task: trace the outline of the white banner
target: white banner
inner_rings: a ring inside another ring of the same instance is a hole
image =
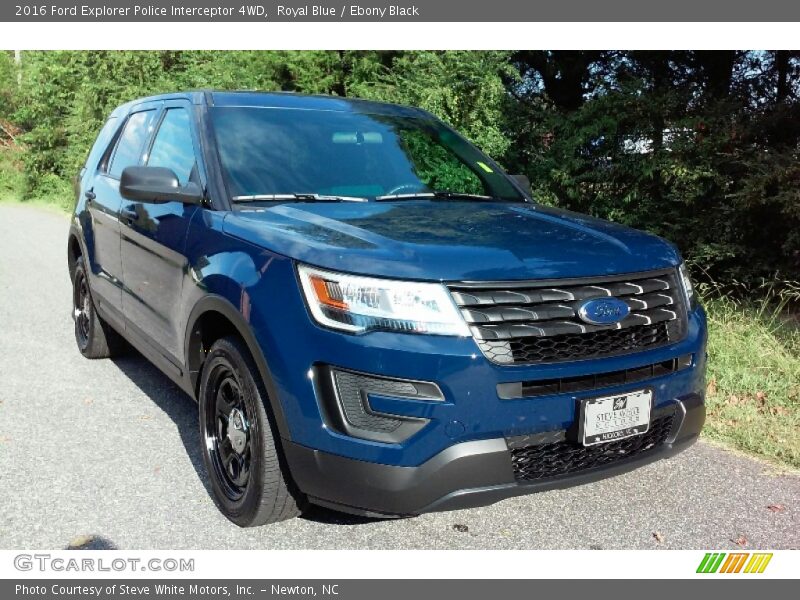
[[[800,572],[800,551],[583,551],[525,551],[521,550],[489,551],[388,550],[382,551],[307,550],[289,551],[128,551],[111,550],[99,551],[18,551],[2,550],[0,554],[0,578],[63,579],[123,578],[316,579],[379,579],[383,578],[444,579],[684,579],[688,578],[715,579],[797,579]]]
[[[611,46],[618,49],[657,50],[666,48],[698,50],[740,48],[794,49],[798,43],[797,23],[729,23],[721,24],[699,23],[535,23],[461,23],[448,27],[441,23],[420,22],[405,27],[396,23],[303,23],[195,23],[177,27],[171,23],[149,23],[143,26],[147,35],[131,35],[131,23],[75,23],[41,22],[37,23],[0,23],[0,47],[27,50],[69,49],[160,50],[194,48],[236,50],[255,49],[259,50],[324,49],[340,50],[369,48],[375,50],[418,49],[432,50],[461,49],[481,50],[519,48],[534,49],[605,49]]]

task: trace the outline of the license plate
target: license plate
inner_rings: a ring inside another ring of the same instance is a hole
[[[591,399],[584,401],[582,406],[583,416],[582,441],[584,446],[588,446],[610,442],[645,433],[649,430],[652,395],[651,390],[642,390],[619,395]]]

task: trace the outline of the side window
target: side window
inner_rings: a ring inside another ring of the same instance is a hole
[[[95,170],[100,167],[99,163],[102,156],[105,154],[118,126],[117,117],[111,116],[106,122],[97,137],[90,151],[84,164],[85,169]]]
[[[108,173],[112,177],[119,178],[124,168],[138,164],[140,159],[144,144],[149,132],[149,127],[155,114],[154,110],[137,112],[130,116],[124,127],[116,148]]]
[[[196,161],[191,133],[189,115],[186,109],[180,108],[172,108],[167,110],[152,146],[147,164],[151,166],[165,167],[174,171],[182,186],[187,184],[190,179]]]

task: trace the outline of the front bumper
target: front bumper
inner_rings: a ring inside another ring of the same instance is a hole
[[[280,434],[284,441],[358,461],[405,467],[419,467],[454,445],[479,440],[501,439],[569,428],[575,423],[577,403],[583,399],[633,391],[644,387],[653,388],[655,409],[704,389],[706,326],[702,309],[689,314],[687,335],[676,343],[625,355],[565,362],[508,366],[494,364],[484,357],[473,338],[415,335],[378,331],[363,335],[349,335],[319,327],[308,320],[301,298],[287,299],[270,313],[284,316],[264,323],[262,311],[253,312],[253,329],[268,363],[272,381],[270,393],[276,399],[286,424]],[[428,382],[439,390],[429,398],[400,397],[389,391],[369,397],[375,411],[428,420],[427,424],[415,434],[395,439],[365,438],[347,430],[325,415],[327,400],[321,388],[320,370],[324,367],[398,381]],[[520,384],[558,379],[570,379],[638,369],[692,354],[692,367],[635,383],[610,382],[575,391],[564,389],[530,398],[521,392]]]
[[[356,336],[318,326],[309,316],[290,261],[274,261],[251,301],[250,324],[269,367],[269,388],[289,468],[300,490],[317,502],[359,512],[404,515],[494,502],[502,498],[538,490],[572,485],[621,471],[678,451],[697,437],[703,418],[702,394],[705,387],[707,325],[701,308],[689,312],[684,337],[678,341],[638,352],[591,359],[500,366],[488,360],[472,337],[418,335],[379,331]],[[515,455],[508,445],[521,437],[568,431],[577,423],[580,401],[645,389],[653,391],[653,412],[670,407],[680,413],[673,423],[673,432],[654,449],[590,469],[568,469],[566,475],[519,481],[514,476]],[[386,387],[350,381],[359,393],[366,393],[371,414],[344,413],[358,418],[345,423],[333,413],[339,408],[325,389],[325,369],[390,380]],[[364,430],[383,431],[373,417],[377,414],[416,423],[416,429],[395,430],[403,435],[365,435]],[[680,370],[664,373],[655,366],[690,355],[692,360]],[[653,367],[645,380],[623,381],[607,376],[623,372],[632,374]],[[547,391],[540,383],[559,380],[559,389]],[[416,392],[406,393],[401,382],[414,382]],[[575,381],[584,382],[594,380],[588,387],[570,388]]]
[[[694,393],[674,400],[661,411],[673,411],[674,416],[671,429],[665,440],[656,446],[600,466],[534,481],[520,481],[515,478],[509,440],[497,438],[464,442],[452,445],[418,466],[396,466],[353,459],[310,448],[293,442],[285,442],[284,447],[289,465],[297,485],[314,503],[357,514],[388,516],[414,515],[428,512],[452,510],[488,505],[510,497],[586,483],[622,473],[662,458],[670,457],[685,449],[697,440],[705,420],[705,407],[702,395]]]

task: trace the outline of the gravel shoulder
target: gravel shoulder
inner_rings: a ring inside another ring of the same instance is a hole
[[[124,549],[314,549],[471,549],[800,548],[800,475],[702,441],[672,460],[660,461],[630,473],[585,486],[511,499],[490,507],[387,521],[354,518],[318,508],[302,519],[245,531],[229,523],[213,506],[201,460],[195,403],[135,352],[118,360],[90,361],[80,356],[74,343],[70,313],[70,287],[66,266],[67,218],[55,212],[18,204],[0,204],[0,304],[4,320],[0,330],[0,503],[0,548],[63,548],[73,544]]]

